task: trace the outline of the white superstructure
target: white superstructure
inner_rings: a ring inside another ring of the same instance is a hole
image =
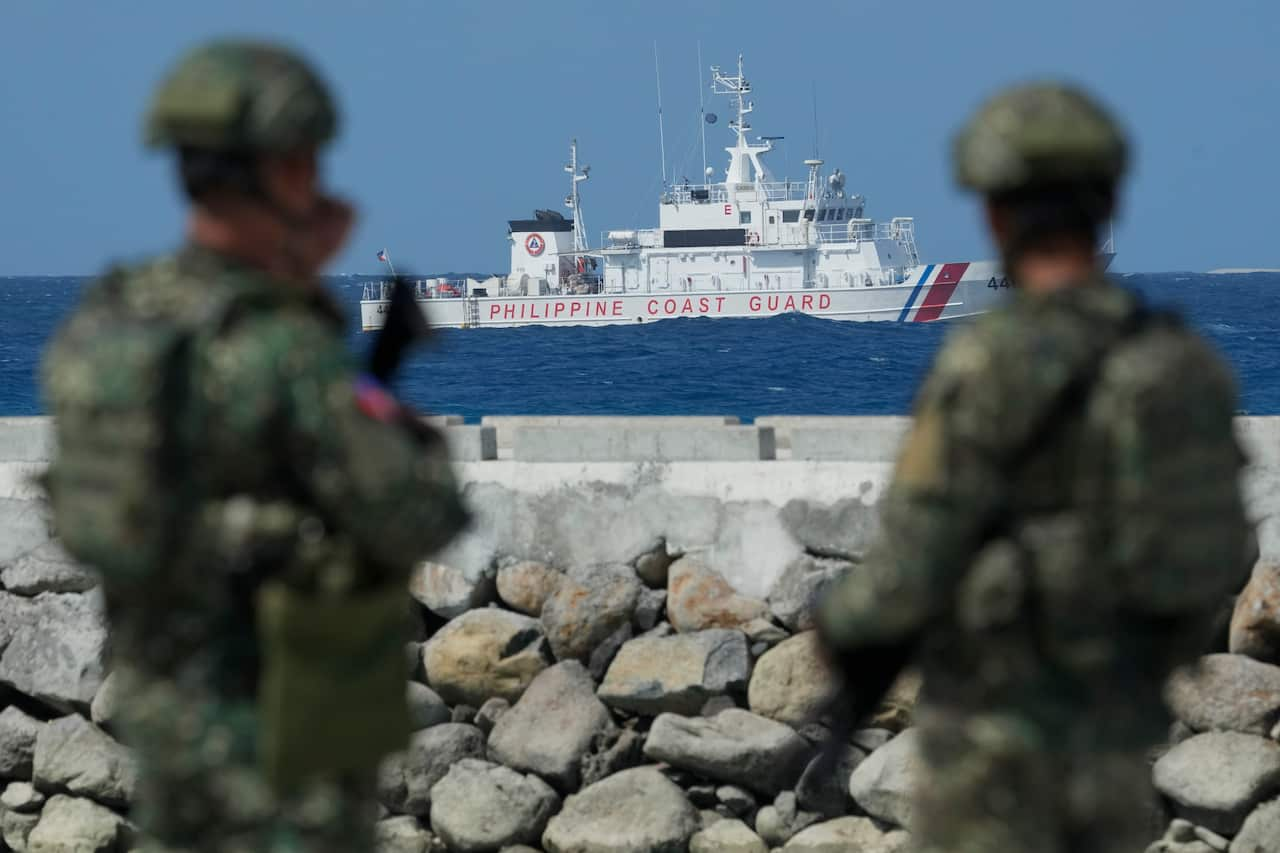
[[[570,147],[571,188],[565,202],[573,218],[543,209],[531,219],[509,221],[511,262],[508,276],[457,282],[429,280],[419,284],[419,298],[433,325],[451,327],[636,323],[675,317],[756,317],[798,312],[839,320],[928,322],[978,314],[995,304],[1009,284],[994,261],[923,264],[918,253],[913,219],[902,216],[880,223],[866,216],[866,199],[846,190],[846,177],[838,168],[824,174],[822,159],[807,160],[808,176],[802,181],[776,180],[764,162],[776,138],[760,137],[750,142],[751,89],[740,56],[735,74],[712,67],[712,90],[731,99],[737,116],[729,123],[734,135],[722,181],[711,182],[715,170],[707,168],[707,183],[668,186],[660,198],[658,228],[605,231],[597,248],[588,249],[579,188],[590,172],[578,164],[576,140]],[[388,302],[386,285],[370,284],[361,303],[364,330],[379,328]]]

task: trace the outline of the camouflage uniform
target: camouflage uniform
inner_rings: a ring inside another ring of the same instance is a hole
[[[121,704],[116,725],[141,759],[141,777],[135,817],[142,830],[165,849],[196,851],[358,851],[372,848],[373,771],[312,772],[296,786],[272,785],[262,770],[263,589],[275,583],[323,612],[359,600],[371,590],[399,590],[402,618],[409,617],[404,587],[411,565],[448,541],[466,518],[442,443],[408,427],[386,393],[364,387],[344,343],[341,313],[318,283],[285,282],[211,250],[191,246],[170,257],[111,273],[86,295],[82,315],[111,287],[135,315],[174,320],[204,313],[221,318],[214,328],[197,330],[184,363],[185,400],[174,428],[197,438],[172,470],[178,483],[196,486],[182,541],[162,567],[131,576],[103,571]],[[183,72],[224,72],[234,87],[310,86],[280,114],[283,144],[325,137],[333,122],[327,99],[297,60],[272,48],[226,43],[194,54],[177,73],[177,88],[190,87],[174,102],[174,81],[162,91],[152,130],[164,128],[164,109],[188,109],[200,94]],[[77,364],[60,357],[56,341],[43,378],[55,412],[74,410]],[[354,671],[348,684],[310,709],[322,719],[336,706],[375,716],[386,709],[365,708]],[[66,458],[97,440],[109,447],[111,437],[60,416],[59,437]],[[399,698],[403,704],[403,649],[408,621],[391,620],[381,632],[396,657]],[[323,632],[300,653],[304,663],[324,667],[328,649]],[[320,756],[345,746],[337,738],[310,745]],[[198,132],[216,135],[217,124],[199,125],[198,109],[188,116]],[[329,625],[339,643],[347,625]],[[404,709],[391,707],[392,732]]]
[[[1144,317],[1135,298],[1100,275],[1047,295],[1015,291],[1007,303],[949,337],[918,397],[913,424],[881,506],[883,531],[864,564],[822,603],[820,628],[836,658],[906,645],[915,650],[926,680],[917,713],[923,767],[911,829],[922,851],[1073,853],[1138,850],[1154,835],[1146,820],[1153,798],[1145,754],[1167,731],[1160,687],[1171,668],[1193,658],[1220,596],[1241,575],[1247,534],[1238,482],[1242,457],[1230,431],[1235,399],[1230,372],[1202,341],[1173,321]],[[963,180],[974,136],[1017,156],[1023,128],[1040,158],[1015,183],[1039,168],[1076,178],[1072,164],[1054,161],[1055,146],[1107,160],[1096,171],[1114,164],[1112,132],[1074,92],[1045,87],[1012,93],[990,105],[959,145]],[[998,150],[973,155],[990,180],[1001,174]],[[1081,132],[1053,134],[1055,112]]]

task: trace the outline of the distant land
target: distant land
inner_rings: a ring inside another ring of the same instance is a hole
[[[1221,268],[1208,271],[1208,274],[1220,275],[1225,274],[1239,274],[1262,273],[1280,273],[1280,268]]]

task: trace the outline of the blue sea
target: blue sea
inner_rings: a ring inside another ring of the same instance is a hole
[[[472,422],[484,414],[734,414],[746,420],[769,414],[907,414],[917,386],[947,332],[946,324],[842,323],[791,315],[769,319],[678,319],[608,328],[535,327],[495,330],[443,330],[405,366],[396,383],[398,393],[424,411],[462,415]],[[1163,273],[1126,275],[1120,280],[1157,304],[1175,307],[1218,346],[1235,368],[1240,384],[1242,414],[1280,414],[1280,272],[1218,275]],[[35,375],[41,350],[60,320],[72,309],[87,279],[48,277],[0,277],[0,416],[42,413]],[[351,317],[350,346],[363,354],[372,339],[358,330],[362,277],[338,277],[328,281]]]

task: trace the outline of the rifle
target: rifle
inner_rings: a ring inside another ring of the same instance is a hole
[[[410,346],[429,337],[431,330],[423,313],[416,304],[412,283],[406,275],[396,274],[393,281],[391,296],[388,306],[383,327],[378,334],[371,352],[369,374],[380,383],[387,383],[398,368]]]
[[[842,685],[818,711],[817,720],[830,719],[829,734],[819,753],[814,772],[821,776],[833,773],[854,732],[875,712],[901,672],[910,661],[916,650],[917,639],[913,637],[896,644],[868,646],[856,649],[835,650],[824,641],[823,652],[831,668],[842,675]]]

